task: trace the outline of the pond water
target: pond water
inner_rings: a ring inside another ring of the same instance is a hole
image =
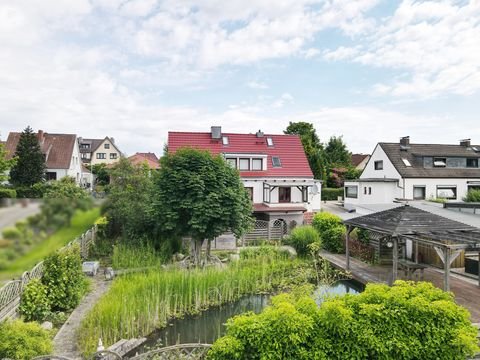
[[[171,321],[166,328],[156,331],[150,335],[145,343],[133,351],[140,354],[155,348],[173,345],[181,343],[204,343],[211,344],[217,339],[225,334],[225,324],[230,317],[249,311],[260,313],[269,303],[270,295],[249,295],[235,302],[212,308],[207,310],[196,316],[185,317],[184,319],[176,319]],[[316,289],[315,296],[317,303],[320,304],[326,296],[350,293],[354,294],[363,291],[363,285],[357,282],[350,280],[342,280],[331,286],[321,286]]]

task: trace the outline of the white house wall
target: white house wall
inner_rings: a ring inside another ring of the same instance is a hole
[[[381,146],[377,145],[372,155],[360,177],[360,179],[382,178],[399,179],[401,178],[401,176],[390,161]],[[375,170],[374,163],[375,165],[375,161],[383,161],[383,170]]]
[[[345,197],[344,200],[346,208],[362,204],[374,204],[389,203],[393,202],[395,198],[400,198],[402,194],[402,190],[397,182],[360,182],[347,181],[344,186],[358,186],[358,198],[353,198]],[[365,192],[365,187],[366,189],[366,195]]]
[[[271,194],[271,201],[268,205],[272,207],[277,206],[284,206],[290,204],[304,205],[307,209],[307,211],[314,211],[312,212],[320,211],[321,205],[321,182],[310,179],[306,179],[276,178],[277,182],[277,186],[283,186],[281,181],[286,180],[290,185],[293,180],[298,181],[298,185],[317,185],[318,189],[318,194],[312,194],[310,187],[308,191],[308,202],[306,203],[302,202],[302,196],[301,191],[294,186],[291,186],[291,203],[278,203],[278,187],[273,190]],[[257,204],[263,203],[263,191],[264,182],[273,183],[273,179],[269,178],[248,179],[244,178],[242,180],[245,187],[253,187],[253,202]],[[307,180],[306,183],[302,181]]]
[[[405,178],[405,199],[413,199],[413,186],[425,186],[426,190],[426,199],[435,199],[437,192],[437,186],[457,186],[457,198],[456,200],[460,201],[466,195],[468,190],[468,186],[467,182],[480,182],[480,179],[469,179],[461,178],[463,179],[450,178],[446,179],[440,178],[431,179],[427,178]]]
[[[114,144],[111,140],[107,139],[105,139],[101,144],[92,154],[91,161],[91,165],[99,164],[103,163],[108,164],[116,163],[120,158],[121,154],[116,148]],[[97,154],[100,153],[105,153],[105,159],[97,159]],[[110,158],[111,154],[116,154],[116,158],[114,159]],[[105,149],[105,144],[109,144],[109,149]]]
[[[76,138],[75,142],[69,169],[67,171],[67,175],[74,178],[78,184],[82,183],[81,182],[82,174],[81,161],[79,147],[77,139]]]

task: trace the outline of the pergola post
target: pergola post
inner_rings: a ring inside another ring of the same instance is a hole
[[[418,264],[419,262],[419,258],[418,260],[419,254],[418,248],[419,244],[417,239],[414,243],[415,247],[415,263]]]
[[[350,259],[349,246],[350,234],[352,230],[352,226],[348,225],[346,227],[346,243],[345,247],[346,255],[346,270],[350,270]]]
[[[392,267],[393,265],[392,272],[392,286],[395,281],[396,281],[398,274],[398,239],[396,236],[391,238],[392,241],[393,239],[393,258]]]
[[[451,255],[451,251],[449,248],[445,248],[444,251],[444,291],[450,291],[450,269],[451,263],[450,259]]]

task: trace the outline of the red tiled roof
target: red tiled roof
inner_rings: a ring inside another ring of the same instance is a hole
[[[155,154],[151,153],[136,153],[128,158],[128,159],[131,163],[135,165],[145,163],[149,166],[150,169],[158,169],[160,165],[158,159]]]
[[[42,152],[46,155],[46,167],[49,169],[69,169],[76,139],[76,134],[52,134],[40,132],[37,134]],[[10,158],[14,156],[20,137],[21,133],[17,132],[10,132],[6,142],[6,149],[8,153],[7,157]]]
[[[267,155],[267,171],[241,171],[241,177],[302,177],[313,178],[313,174],[309,166],[302,144],[298,135],[270,135],[266,134],[262,137],[257,137],[256,134],[244,134],[222,133],[222,136],[227,136],[229,141],[229,145],[223,145],[221,140],[211,139],[211,132],[169,132],[168,139],[168,151],[173,152],[182,147],[191,147],[210,151],[214,154],[221,154],[225,153],[236,154],[248,154]],[[272,156],[279,156],[282,167],[272,167]],[[273,141],[274,146],[269,147],[266,142],[267,137],[271,137]]]

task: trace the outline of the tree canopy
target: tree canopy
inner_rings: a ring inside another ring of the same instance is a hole
[[[9,159],[7,161],[7,152],[3,143],[0,142],[0,184],[8,180],[9,176],[8,173],[11,168],[15,163],[16,159],[15,158]]]
[[[167,236],[192,238],[192,252],[195,257],[195,262],[199,261],[200,247],[205,239],[210,241],[227,231],[232,231],[235,235],[240,236],[250,228],[252,206],[248,195],[244,188],[237,170],[228,165],[221,156],[213,156],[207,151],[185,148],[177,151],[173,154],[169,153],[162,158],[160,170],[154,180],[153,205],[153,216],[159,232]]]
[[[22,133],[21,135],[16,149],[15,156],[17,160],[10,173],[10,181],[16,186],[26,186],[28,187],[40,182],[44,181],[45,170],[46,168],[44,155],[41,150],[39,142],[36,135],[29,125]]]
[[[325,147],[324,151],[325,153],[325,157],[328,163],[332,167],[347,167],[351,166],[351,153],[348,151],[347,146],[344,142],[342,136],[332,136],[329,140]]]
[[[290,122],[284,133],[289,134],[299,135],[312,172],[317,179],[324,179],[324,170],[325,162],[323,156],[323,146],[317,134],[313,124],[305,122]]]

